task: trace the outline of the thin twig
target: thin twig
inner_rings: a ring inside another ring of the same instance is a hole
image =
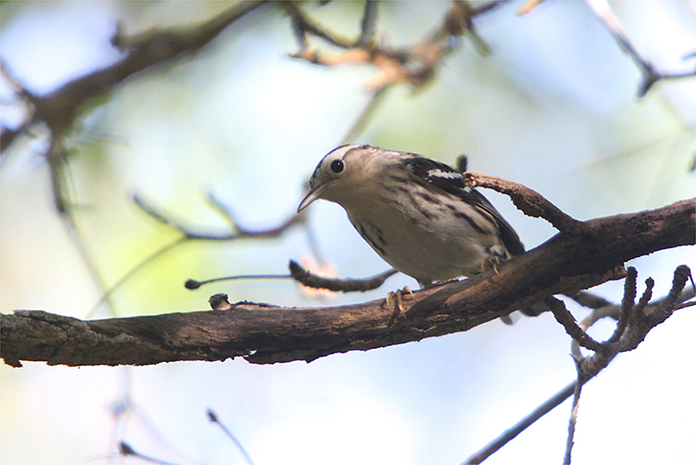
[[[315,275],[301,267],[299,264],[291,260],[289,266],[292,278],[305,286],[318,289],[326,289],[331,291],[350,292],[362,292],[375,289],[381,286],[387,278],[397,273],[396,269],[390,269],[383,272],[370,278],[360,279],[349,279],[327,278]]]
[[[574,437],[577,421],[577,417],[579,406],[579,402],[583,384],[581,380],[580,372],[578,370],[578,375],[573,392],[573,400],[568,429],[568,433],[566,445],[566,450],[564,456],[564,465],[571,465],[571,458],[572,448],[574,444]]]
[[[215,278],[201,281],[192,279],[187,280],[184,285],[185,288],[191,290],[195,290],[204,285],[216,282],[235,280],[263,280],[268,279],[272,280],[277,279],[292,279],[292,275],[282,275],[260,274],[255,275],[239,275]]]
[[[598,295],[591,293],[587,291],[582,291],[576,294],[568,296],[569,297],[579,304],[585,307],[592,309],[596,309],[610,305],[614,305],[606,299]]]
[[[652,86],[660,80],[667,79],[678,79],[696,76],[696,69],[682,72],[663,72],[659,70],[639,53],[637,49],[630,41],[621,22],[614,12],[607,0],[585,0],[592,10],[613,36],[623,51],[630,56],[638,68],[642,75],[642,81],[639,87],[638,93],[638,97],[645,96]]]
[[[611,343],[616,342],[622,337],[627,327],[631,315],[633,311],[637,290],[637,271],[633,266],[626,269],[627,273],[624,283],[624,294],[619,314],[619,318],[614,332],[610,338],[606,341]]]
[[[581,389],[587,382],[601,372],[619,352],[631,351],[645,336],[650,329],[645,327],[647,320],[654,326],[663,320],[664,314],[672,314],[674,310],[685,307],[678,304],[694,297],[694,290],[683,292],[684,286],[691,274],[688,267],[681,265],[675,270],[672,288],[667,296],[649,307],[642,321],[628,324],[627,329],[618,342],[608,341],[600,344],[593,340],[601,349],[590,356],[583,357],[579,349],[580,345],[579,338],[586,342],[585,336],[572,339],[571,349],[578,373],[577,379],[551,398],[535,409],[535,410],[482,449],[468,458],[464,464],[479,464],[506,444],[539,419],[559,405],[571,395],[576,394],[572,410],[564,459],[564,463],[569,463]],[[586,330],[602,318],[609,317],[619,320],[622,306],[608,304],[594,309],[579,325],[572,321],[572,325],[578,328],[571,330],[575,334],[578,330],[586,335]],[[631,289],[635,287],[635,279],[637,275],[633,272],[628,272],[634,282],[625,283],[624,293],[624,302],[627,300],[625,296],[632,293]],[[649,298],[652,288],[652,280],[648,280],[641,302]],[[662,314],[654,322],[652,319],[654,313],[659,310]],[[567,324],[567,314],[560,318]],[[628,334],[637,331],[638,336]],[[590,299],[594,305],[595,299]],[[558,305],[553,302],[549,302],[553,305]],[[638,342],[634,342],[637,336]]]
[[[233,442],[243,456],[246,462],[250,465],[254,465],[253,461],[250,456],[241,443],[224,424],[220,422],[216,414],[212,409],[208,409],[207,414],[210,421],[218,425],[229,439]]]
[[[373,40],[376,2],[367,2],[361,22],[361,32],[356,40],[350,40],[325,29],[312,19],[294,2],[284,3],[292,18],[293,30],[299,44],[299,51],[290,56],[303,59],[315,64],[333,66],[345,63],[360,63],[374,65],[380,69],[380,73],[364,85],[374,93],[399,83],[408,83],[416,90],[431,80],[444,57],[454,50],[459,41],[455,40],[466,31],[471,37],[477,49],[485,54],[489,52],[489,48],[474,29],[473,18],[491,10],[502,2],[498,0],[489,2],[477,7],[472,7],[466,1],[456,0],[432,32],[416,43],[400,48],[393,48],[385,44],[377,43]],[[342,53],[334,54],[316,51],[308,44],[307,35],[312,35],[342,49]]]
[[[361,19],[360,35],[355,45],[358,46],[369,44],[373,42],[376,30],[377,8],[379,3],[374,0],[366,0],[362,20]]]
[[[602,350],[602,344],[596,341],[578,326],[573,316],[566,308],[563,302],[553,297],[549,297],[543,301],[551,310],[555,318],[566,330],[569,335],[583,347],[595,351]]]
[[[127,442],[121,441],[119,444],[119,453],[125,457],[130,456],[138,458],[144,461],[160,465],[175,465],[171,462],[167,462],[153,457],[147,456],[134,450]]]
[[[513,426],[505,431],[497,438],[464,461],[462,465],[472,465],[479,464],[496,452],[530,426],[545,415],[561,404],[573,394],[577,383],[574,381],[539,406]]]
[[[562,211],[537,192],[527,187],[520,184],[497,177],[473,172],[465,172],[465,181],[472,187],[480,187],[489,188],[509,196],[512,200],[516,207],[529,216],[534,217],[540,217],[546,220],[562,232],[579,232],[583,230],[583,223],[574,219]]]
[[[222,241],[230,241],[248,238],[264,239],[269,238],[276,238],[295,225],[304,224],[304,214],[293,214],[275,228],[254,231],[241,227],[232,216],[231,210],[211,194],[207,197],[217,211],[223,214],[230,224],[232,231],[220,234],[195,232],[151,206],[140,195],[133,195],[134,202],[145,212],[156,220],[183,234],[170,243],[157,250],[139,262],[120,278],[109,288],[105,289],[101,297],[95,304],[88,314],[90,318],[99,307],[103,303],[118,289],[149,264],[180,245],[191,240]]]
[[[217,210],[225,213],[226,219],[234,222],[233,230],[225,233],[208,233],[196,232],[170,217],[164,214],[149,204],[140,195],[134,195],[133,198],[137,205],[144,211],[158,221],[180,232],[189,240],[227,241],[248,238],[274,238],[278,237],[291,227],[304,223],[305,217],[302,213],[298,214],[292,214],[285,220],[275,227],[256,231],[241,227],[234,219],[229,216],[229,210],[225,211],[220,205],[216,205]]]

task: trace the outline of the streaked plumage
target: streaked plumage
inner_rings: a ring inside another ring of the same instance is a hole
[[[517,234],[483,195],[465,185],[462,175],[448,165],[416,154],[393,151],[367,145],[346,145],[333,150],[320,161],[310,180],[310,192],[300,205],[298,211],[305,208],[317,199],[325,199],[339,204],[345,209],[351,222],[358,232],[383,259],[396,269],[416,279],[422,286],[463,276],[469,277],[480,272],[485,261],[496,263],[525,252]]]

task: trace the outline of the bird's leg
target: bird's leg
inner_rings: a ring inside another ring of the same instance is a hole
[[[501,275],[498,271],[497,266],[501,263],[498,257],[494,257],[492,258],[488,258],[484,259],[481,263],[481,272],[485,272],[486,271],[486,267],[489,266],[492,268],[496,275]]]
[[[397,316],[404,316],[406,312],[404,311],[403,304],[403,297],[406,292],[412,296],[413,296],[413,293],[407,286],[402,289],[397,290],[393,292],[389,292],[386,297],[385,302],[387,307],[392,307],[392,298],[395,302],[395,312],[397,312]]]

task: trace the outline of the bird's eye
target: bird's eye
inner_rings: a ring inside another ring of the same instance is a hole
[[[333,172],[337,174],[343,171],[344,167],[344,164],[342,160],[335,160],[331,163],[330,167]]]

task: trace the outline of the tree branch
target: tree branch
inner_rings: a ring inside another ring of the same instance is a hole
[[[535,249],[477,277],[420,291],[404,299],[405,318],[393,319],[393,311],[382,299],[355,305],[321,308],[289,308],[242,302],[225,311],[211,311],[85,321],[38,311],[16,311],[14,315],[0,315],[2,345],[0,355],[8,365],[21,366],[20,360],[46,361],[50,364],[81,365],[144,365],[177,360],[222,360],[243,355],[251,363],[271,363],[298,360],[310,361],[329,354],[387,346],[467,330],[557,293],[573,294],[606,281],[624,277],[623,263],[633,258],[667,248],[694,244],[696,235],[696,198],[654,210],[609,217],[583,222],[582,234],[560,233]]]
[[[605,343],[607,349],[586,357],[581,354],[579,338],[574,338],[571,345],[571,352],[576,363],[578,374],[576,379],[513,426],[507,429],[498,437],[479,451],[469,457],[463,464],[470,465],[479,464],[517,436],[539,419],[561,404],[568,398],[574,395],[574,401],[566,446],[565,463],[570,463],[570,448],[573,443],[573,431],[576,418],[580,389],[610,363],[619,351],[633,350],[629,348],[621,348],[614,343],[618,339],[613,335]],[[618,320],[616,333],[621,332],[622,337],[628,326],[621,320],[627,318],[634,308],[637,272],[632,268],[628,268],[624,288],[624,296],[621,305],[616,305],[608,301],[581,293],[581,299],[594,310],[578,325],[572,324],[579,327],[579,331],[583,332],[601,319],[608,317]],[[682,265],[675,270],[672,288],[668,296],[648,306],[648,316],[657,311],[669,309],[669,313],[677,309],[692,305],[682,303],[694,297],[695,289],[683,289],[687,279],[691,274],[687,266]],[[646,299],[642,298],[639,306]],[[647,284],[648,289],[652,284]]]

